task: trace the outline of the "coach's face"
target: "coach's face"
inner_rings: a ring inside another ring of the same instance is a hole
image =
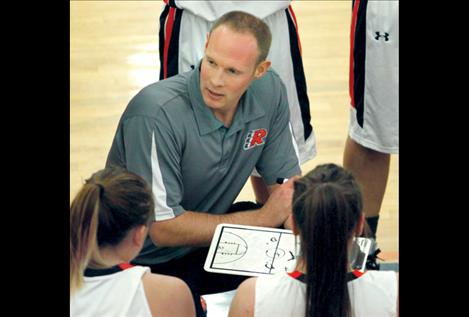
[[[238,33],[223,25],[212,31],[207,41],[205,52],[202,62],[200,76],[200,87],[202,96],[206,104],[219,119],[227,116],[231,118],[235,111],[240,98],[247,89],[253,80],[261,77],[268,69],[270,62],[257,63],[259,52],[257,42],[254,36],[248,33]]]

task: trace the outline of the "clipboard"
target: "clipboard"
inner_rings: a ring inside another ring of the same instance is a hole
[[[300,238],[295,236],[291,230],[231,224],[219,224],[216,229],[210,245],[204,266],[205,271],[210,272],[239,275],[253,276],[272,275],[281,272],[289,272],[295,269],[297,259],[300,254]],[[353,241],[349,260],[352,270],[357,270],[363,272],[366,270],[366,261],[371,249],[374,247],[374,240],[362,237],[356,237]]]
[[[350,255],[349,262],[352,270],[358,270],[362,272],[366,271],[366,261],[371,249],[375,247],[375,243],[373,239],[366,238],[362,237],[355,237],[352,244],[352,249]]]
[[[291,230],[252,226],[229,224],[219,224],[216,229],[208,252],[204,267],[205,271],[220,273],[239,275],[254,276],[271,275],[280,272],[291,271],[295,268],[297,256],[297,250],[299,253],[299,237],[296,238]]]

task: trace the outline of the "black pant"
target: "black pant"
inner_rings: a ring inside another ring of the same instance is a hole
[[[241,276],[228,274],[212,273],[206,272],[203,268],[209,248],[199,248],[195,251],[188,254],[180,258],[163,263],[150,266],[152,273],[164,274],[180,278],[186,282],[192,293],[196,310],[197,317],[206,317],[206,313],[203,311],[200,300],[200,295],[229,291],[237,288],[241,282],[245,280],[249,276]],[[251,202],[239,202],[232,205],[228,212],[233,212],[247,210],[257,209],[262,206]]]

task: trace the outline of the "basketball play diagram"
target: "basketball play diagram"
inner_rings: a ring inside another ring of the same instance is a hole
[[[248,246],[245,240],[241,237],[231,232],[224,232],[223,240],[219,242],[216,251],[216,256],[214,264],[219,264],[230,263],[238,260],[242,258],[246,254],[248,250]]]
[[[292,232],[287,230],[249,226],[233,225],[224,224],[218,226],[213,238],[204,268],[208,271],[215,272],[243,275],[256,276],[268,274],[273,274],[293,268],[296,261],[295,239]]]

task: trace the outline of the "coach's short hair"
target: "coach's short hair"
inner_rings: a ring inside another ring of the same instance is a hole
[[[223,15],[218,19],[215,22],[210,30],[210,34],[218,27],[222,25],[226,25],[233,31],[241,33],[249,33],[253,35],[257,41],[259,52],[257,63],[266,60],[270,48],[272,37],[271,32],[267,24],[260,19],[246,12],[240,11],[232,11]]]

